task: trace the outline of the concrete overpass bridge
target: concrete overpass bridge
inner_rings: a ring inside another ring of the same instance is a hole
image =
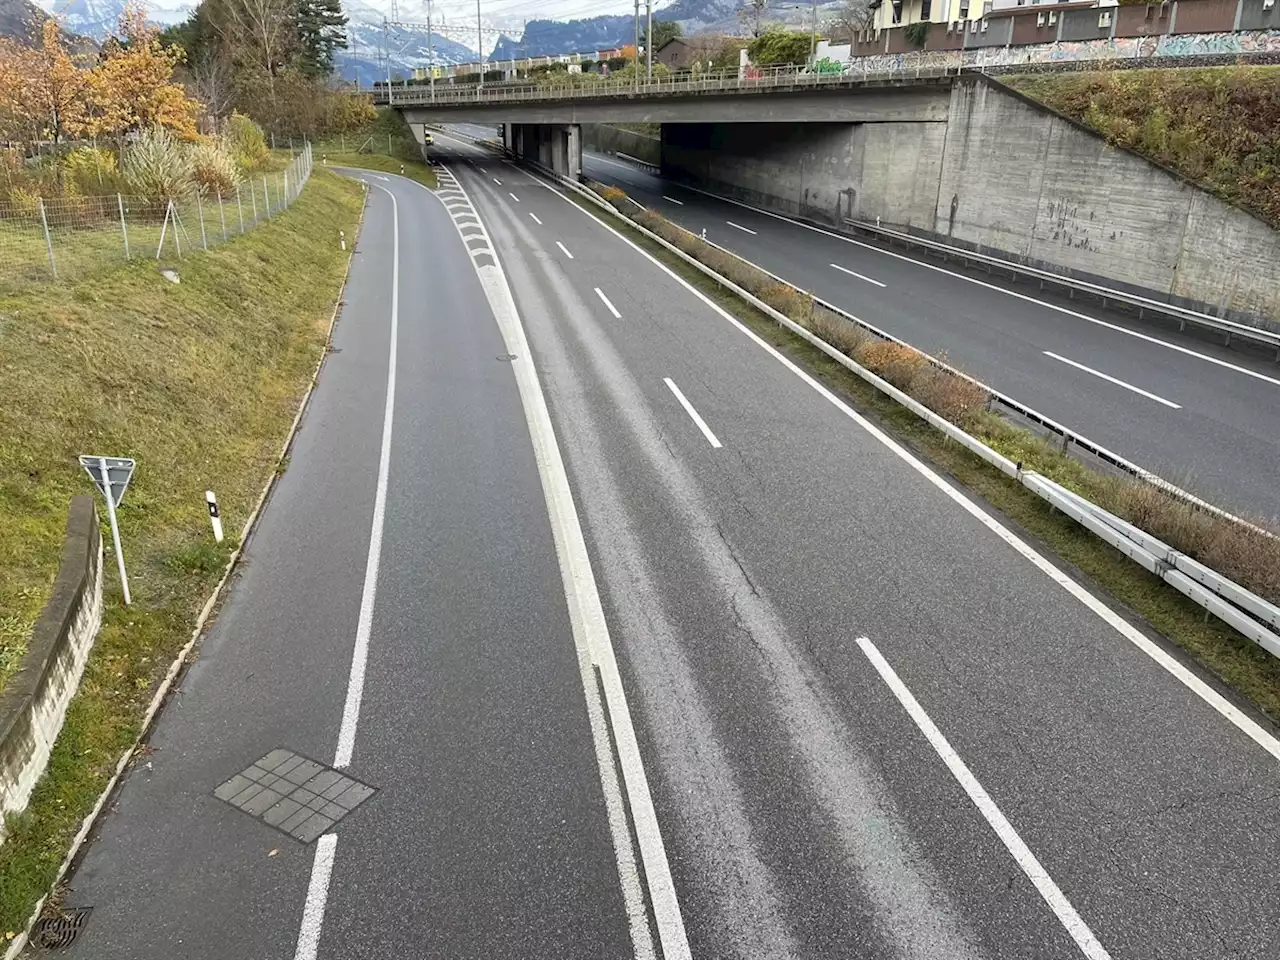
[[[812,73],[790,66],[738,74],[674,74],[643,82],[565,74],[561,84],[498,83],[486,85],[400,84],[379,88],[374,102],[398,108],[416,131],[424,124],[453,123],[504,124],[507,148],[572,177],[582,172],[580,123],[740,124],[745,123],[945,123],[957,68],[916,66],[910,72],[858,73]]]

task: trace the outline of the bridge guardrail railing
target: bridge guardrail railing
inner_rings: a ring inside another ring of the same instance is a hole
[[[848,86],[870,81],[896,79],[926,79],[956,76],[961,70],[956,66],[926,66],[834,73],[814,72],[806,66],[788,66],[773,68],[755,68],[744,74],[737,70],[715,73],[672,73],[637,82],[632,76],[615,79],[589,74],[565,75],[590,78],[562,83],[536,84],[499,81],[488,84],[451,84],[437,80],[434,86],[409,81],[375,88],[374,103],[396,106],[506,103],[569,99],[589,99],[719,92],[739,92]]]
[[[1276,359],[1280,361],[1280,333],[1240,323],[1136,294],[970,250],[954,245],[928,239],[871,223],[845,218],[845,224],[852,229],[895,243],[912,246],[942,254],[945,259],[953,259],[984,266],[990,273],[996,270],[1009,273],[1012,279],[1035,279],[1043,291],[1047,283],[1064,288],[1072,295],[1081,292],[1100,299],[1105,308],[1111,301],[1137,310],[1139,319],[1150,313],[1179,321],[1179,330],[1184,330],[1188,324],[1222,333],[1228,346],[1234,338],[1275,349]]]

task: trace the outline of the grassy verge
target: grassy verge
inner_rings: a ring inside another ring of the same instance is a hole
[[[1224,199],[1241,204],[1275,226],[1280,226],[1280,177],[1275,173],[1280,152],[1280,66],[1230,66],[1197,69],[1182,68],[1029,74],[1002,77],[1000,82],[1091,128],[1103,136],[1177,172]]]
[[[1280,544],[1178,503],[1146,484],[1094,473],[1030,431],[1016,427],[985,411],[985,396],[968,382],[941,372],[913,350],[875,339],[836,314],[816,308],[794,290],[707,244],[650,212],[636,210],[616,187],[599,188],[616,210],[632,240],[809,371],[862,412],[872,417],[923,457],[973,491],[1119,603],[1127,607],[1273,719],[1280,719],[1280,662],[1027,490],[945,436],[831,358],[628,225],[634,219],[783,313],[788,314],[840,350],[1024,466],[1073,489],[1272,599],[1280,592]],[[591,203],[570,197],[602,221],[607,216]]]
[[[436,189],[437,181],[434,169],[420,160],[406,161],[384,155],[370,154],[343,154],[328,153],[321,162],[330,167],[343,166],[404,175],[432,189]]]
[[[317,167],[327,164],[354,167],[399,174],[403,165],[404,174],[433,189],[437,186],[434,170],[424,162],[420,145],[399,112],[386,108],[379,108],[376,120],[357,132],[319,141],[313,144],[313,156]]]
[[[147,704],[173,657],[189,637],[195,616],[217,580],[233,544],[213,545],[202,495],[206,487],[216,490],[229,534],[239,530],[277,463],[278,452],[322,350],[350,253],[338,251],[337,230],[355,237],[363,200],[360,185],[318,169],[294,207],[225,246],[173,263],[182,281],[176,286],[160,276],[154,262],[135,262],[90,283],[54,285],[0,300],[0,463],[0,611],[0,679],[15,667],[55,574],[70,496],[93,489],[74,459],[78,452],[133,456],[139,468],[118,513],[134,604],[123,608],[108,548],[104,623],[45,775],[24,814],[11,818],[0,854],[0,932],[20,929],[35,901],[46,892],[72,837],[135,735]]]

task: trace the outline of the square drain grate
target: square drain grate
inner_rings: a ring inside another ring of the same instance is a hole
[[[304,843],[312,842],[376,792],[373,788],[339,771],[284,749],[276,749],[215,789],[214,796]]]
[[[30,941],[33,947],[43,950],[61,950],[72,945],[91,912],[92,908],[75,908],[59,911],[56,915],[43,917],[37,921],[32,930]]]

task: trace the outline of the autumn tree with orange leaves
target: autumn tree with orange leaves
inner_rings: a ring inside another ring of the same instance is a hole
[[[144,10],[130,3],[122,13],[118,29],[119,40],[113,39],[104,44],[101,60],[92,72],[89,106],[94,131],[99,134],[119,134],[157,126],[164,127],[181,139],[195,140],[202,105],[187,95],[183,87],[173,80],[175,70],[185,57],[180,47],[162,45],[159,30],[147,24]]]
[[[182,139],[194,140],[202,107],[172,77],[184,54],[180,48],[162,46],[158,30],[147,25],[142,7],[130,3],[120,18],[119,39],[108,40],[96,66],[80,66],[67,50],[56,21],[45,21],[40,46],[33,49],[0,39],[0,139],[62,141],[69,137],[108,136],[121,137],[132,131],[162,126]]]
[[[9,139],[52,139],[57,143],[69,136],[77,136],[85,131],[88,120],[88,103],[93,84],[90,71],[77,66],[64,46],[60,29],[53,20],[44,22],[40,47],[26,48],[10,40],[0,40],[0,134]]]

